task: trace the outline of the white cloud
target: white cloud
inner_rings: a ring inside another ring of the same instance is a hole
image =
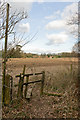
[[[67,19],[67,20],[72,18],[73,16],[77,18],[75,19],[78,19],[78,15],[75,13],[78,13],[78,3],[71,3],[73,4],[69,5],[65,8],[64,9],[61,15],[63,19]]]
[[[45,19],[54,19],[55,17],[55,15],[49,15],[51,16],[46,16]]]
[[[64,20],[55,20],[50,22],[46,25],[46,29],[49,30],[53,29],[54,30],[59,29],[63,29],[66,25]]]
[[[58,20],[54,20],[50,22],[46,25],[46,29],[60,29],[68,26],[66,26],[67,24],[65,23],[69,22],[67,21],[73,19],[74,16],[74,19],[78,20],[78,14],[75,13],[78,13],[78,3],[73,3],[71,4],[64,8],[63,12],[61,13],[59,10],[53,14],[49,16],[46,16],[45,19],[54,19],[54,16],[56,18],[60,16],[62,18],[60,20],[56,19]]]
[[[55,44],[61,44],[65,43],[68,39],[68,35],[64,32],[60,32],[62,33],[51,34],[47,34],[46,36],[49,41],[48,45]]]
[[[29,32],[30,30],[30,24],[28,23],[24,24],[24,23],[20,24],[19,24],[18,28],[19,32]]]
[[[75,34],[77,37],[78,31],[78,25],[77,24],[73,25],[68,25],[69,22],[74,20],[77,21],[78,21],[78,14],[75,13],[78,13],[78,3],[73,3],[65,7],[63,11],[62,10],[62,14],[59,10],[57,13],[56,15],[55,13],[56,17],[55,16],[56,20],[54,20],[48,23],[45,27],[47,30],[57,30],[61,32],[61,29],[63,31],[64,30],[68,32],[68,34],[73,33],[73,35],[76,39]],[[52,16],[48,16],[45,18],[50,19],[52,18]],[[61,19],[58,19],[58,17],[60,14]]]
[[[21,2],[10,2],[10,8],[11,12],[14,12],[16,9],[16,12],[20,12],[24,10],[25,11],[28,13],[31,9],[32,7],[32,3],[30,2],[26,2],[25,4],[24,0],[21,4]]]
[[[49,16],[45,16],[45,19],[56,19],[59,14],[60,16],[60,10],[57,11],[51,15]]]
[[[30,52],[33,53],[39,53],[37,54],[44,53],[55,53],[59,51],[57,48],[57,50],[53,49],[49,49],[34,47],[36,48],[32,47],[34,48],[30,47],[26,48],[28,47],[25,48],[23,49],[25,52],[30,53]]]

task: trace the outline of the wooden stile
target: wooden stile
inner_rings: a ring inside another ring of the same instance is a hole
[[[32,95],[32,91],[34,87],[34,85],[28,89],[27,92],[26,99],[29,101]]]
[[[23,87],[25,84],[24,96],[26,99],[29,98],[29,100],[32,93],[33,87],[29,89],[28,88],[29,83],[30,84],[34,84],[38,82],[42,82],[41,83],[40,95],[43,95],[43,90],[45,77],[45,72],[43,71],[40,73],[35,73],[36,76],[37,75],[42,75],[42,79],[40,80],[33,81],[29,82],[29,76],[35,75],[34,74],[25,74],[25,67],[27,66],[24,65],[23,73],[19,75],[16,75],[16,77],[20,77],[19,78],[18,91],[17,96],[23,98]],[[26,77],[26,83],[24,83],[24,77]]]

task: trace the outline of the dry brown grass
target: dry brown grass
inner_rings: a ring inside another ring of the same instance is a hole
[[[40,88],[40,84],[37,84],[34,89],[33,91],[33,95],[31,100],[28,104],[24,99],[23,102],[18,104],[18,105],[14,103],[12,107],[14,108],[14,105],[16,109],[16,112],[12,113],[13,110],[14,112],[14,109],[10,110],[9,107],[7,108],[4,110],[3,115],[4,116],[8,117],[8,115],[15,117],[15,115],[16,113],[18,118],[19,117],[18,113],[19,113],[20,113],[20,116],[24,117],[26,116],[30,118],[45,118],[43,117],[52,118],[77,118],[78,114],[77,88],[77,82],[78,64],[78,59],[76,58],[57,58],[53,59],[45,58],[11,58],[7,63],[7,72],[14,77],[14,86],[17,82],[18,84],[18,79],[15,78],[16,75],[21,73],[23,69],[23,66],[26,65],[26,73],[40,72],[44,70],[45,72],[45,82],[44,91],[54,93],[54,92],[61,93],[63,96],[59,98],[60,97],[54,96],[48,96],[44,95],[43,97],[40,97],[40,91],[39,93]],[[37,77],[32,76],[34,77],[30,79],[31,81],[35,79],[39,79],[41,77],[35,76]],[[16,90],[17,92],[17,88],[14,88],[14,95]],[[8,113],[6,115],[6,109],[7,109]],[[17,111],[17,110],[20,111],[18,112]],[[24,106],[24,110],[23,108]],[[24,102],[25,101],[25,104]]]

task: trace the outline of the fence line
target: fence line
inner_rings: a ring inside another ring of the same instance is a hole
[[[33,84],[36,83],[41,82],[40,96],[41,95],[43,94],[43,90],[45,77],[45,72],[43,71],[40,73],[25,74],[25,70],[26,66],[24,64],[23,73],[20,73],[20,75],[16,75],[17,78],[19,78],[18,89],[17,93],[17,97],[22,99],[24,95],[24,98],[26,98],[28,91],[28,86],[29,84]],[[13,77],[11,75],[7,74],[6,77],[6,81],[5,85],[3,85],[5,88],[5,94],[6,92],[4,99],[4,105],[8,105],[14,100],[12,96],[13,92]],[[31,81],[29,81],[29,77],[32,76],[36,76],[37,75],[42,75],[42,76],[41,80]],[[23,89],[24,85],[25,87],[24,93],[23,94]],[[24,82],[24,80],[26,77],[26,82]]]
[[[21,74],[20,72],[20,75],[16,75],[16,77],[20,77],[19,78],[18,90],[17,97],[19,97],[23,98],[23,86],[25,85],[24,97],[26,98],[27,93],[28,89],[28,85],[31,84],[32,84],[36,83],[41,82],[41,86],[40,95],[44,94],[43,93],[43,90],[45,77],[45,72],[43,70],[41,73],[27,74]],[[41,80],[31,81],[29,83],[29,76],[33,76],[34,75],[42,75],[42,79]],[[24,84],[24,79],[26,76],[26,82]]]

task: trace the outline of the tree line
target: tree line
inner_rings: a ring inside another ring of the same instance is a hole
[[[73,50],[72,52],[65,52],[54,54],[56,53],[47,53],[49,54],[45,53],[42,54],[38,55],[40,54],[26,53],[21,50],[22,46],[20,45],[16,45],[16,47],[8,50],[7,53],[7,58],[40,58],[38,57],[43,58],[55,58],[68,57],[76,57],[80,56],[80,54]],[[0,52],[0,58],[2,56],[3,59],[4,57],[4,50],[3,50],[1,51]],[[74,47],[73,46],[73,48],[74,48]]]

